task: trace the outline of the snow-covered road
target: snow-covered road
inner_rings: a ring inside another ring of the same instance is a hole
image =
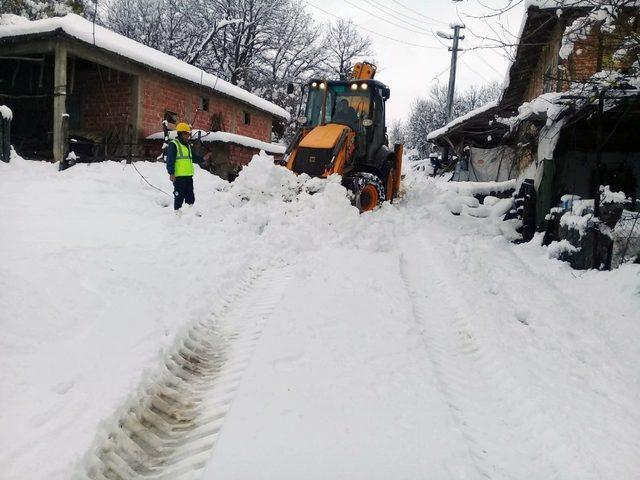
[[[0,362],[0,478],[12,479],[118,478],[105,473],[118,471],[121,478],[286,479],[417,479],[635,479],[640,469],[640,287],[640,267],[631,264],[612,272],[576,272],[548,256],[546,249],[533,243],[517,246],[507,242],[493,219],[451,215],[444,205],[451,197],[438,182],[410,175],[402,202],[359,216],[337,182],[304,181],[258,157],[233,185],[198,171],[195,191],[203,216],[174,217],[165,205],[168,198],[145,185],[131,167],[115,163],[80,165],[59,174],[49,165],[20,161],[0,166],[0,259]],[[154,185],[168,188],[162,164],[137,164]]]

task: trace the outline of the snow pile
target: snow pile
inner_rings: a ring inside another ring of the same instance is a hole
[[[560,219],[560,225],[569,228],[579,231],[580,236],[584,236],[588,229],[591,229],[599,221],[595,218],[593,213],[588,213],[583,215],[566,212]]]
[[[549,258],[559,259],[563,254],[568,253],[574,253],[579,251],[579,248],[571,244],[566,238],[562,240],[553,242],[547,247]]]
[[[602,204],[613,203],[619,203],[623,204],[632,202],[631,199],[626,197],[625,193],[621,191],[619,192],[613,192],[608,184],[600,187],[600,200]]]
[[[491,193],[501,193],[514,188],[515,180],[507,182],[495,182],[487,188],[483,187],[492,182],[449,182],[449,175],[432,178],[425,178],[423,174],[414,171],[406,175],[404,182],[409,202],[418,204],[427,202],[437,210],[439,215],[448,216],[452,215],[463,217],[475,223],[474,228],[479,229],[487,234],[501,236],[511,241],[522,237],[516,230],[520,223],[518,219],[504,221],[504,215],[514,207],[514,197],[500,198],[491,195]],[[481,201],[473,195],[484,197]]]
[[[4,105],[0,105],[0,118],[6,119],[7,120],[11,120],[12,118],[12,110],[8,107]]]
[[[517,183],[515,179],[502,182],[451,182],[447,185],[449,189],[463,195],[489,195],[492,193],[500,193],[507,192],[510,190],[515,190]]]

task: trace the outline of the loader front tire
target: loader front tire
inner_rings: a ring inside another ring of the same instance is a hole
[[[376,175],[366,172],[359,172],[353,175],[353,186],[355,205],[360,212],[364,212],[373,210],[385,200],[385,190],[381,179]]]

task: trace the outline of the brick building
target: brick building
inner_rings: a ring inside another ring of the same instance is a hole
[[[206,132],[226,132],[230,134],[209,142],[204,134],[205,146],[214,153],[215,163],[211,168],[225,173],[246,162],[261,148],[272,154],[282,153],[284,147],[270,143],[274,122],[288,121],[288,113],[278,106],[180,60],[98,26],[76,15],[68,16],[4,26],[0,31],[0,97],[14,112],[12,135],[14,146],[24,156],[61,161],[71,149],[83,160],[129,157],[155,159],[163,142],[152,138],[162,130],[163,119],[171,124],[182,120]]]

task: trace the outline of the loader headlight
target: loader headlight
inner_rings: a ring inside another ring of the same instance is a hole
[[[297,118],[297,122],[300,124],[306,124],[307,120],[307,117],[305,116],[300,116]]]
[[[313,81],[311,85],[312,87],[313,88],[317,88],[318,84],[318,83],[314,81],[314,83]]]
[[[319,88],[322,90],[324,90],[326,88],[326,84],[323,82],[319,84]]]
[[[362,90],[366,90],[368,89],[368,85],[366,83],[362,83],[364,84],[361,84],[361,88]]]
[[[358,86],[356,83],[352,83],[350,88],[353,90],[357,90]]]

